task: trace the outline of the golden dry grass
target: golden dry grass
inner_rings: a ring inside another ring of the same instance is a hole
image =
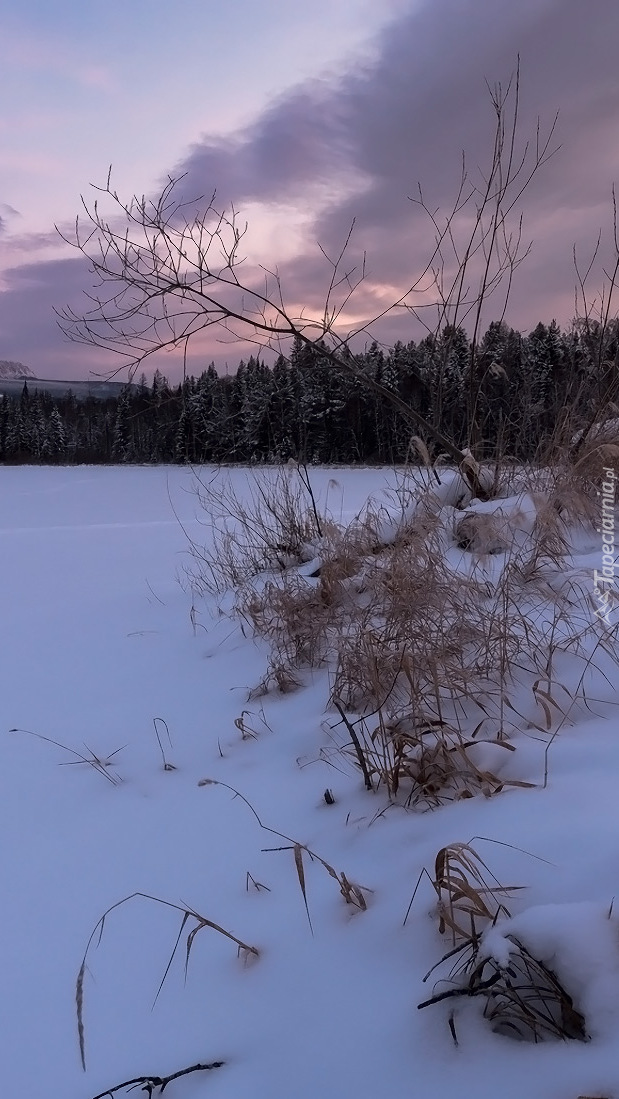
[[[525,944],[509,934],[510,952],[508,962],[501,964],[480,950],[483,932],[510,915],[504,901],[520,886],[502,886],[470,843],[452,843],[437,853],[433,879],[426,870],[419,876],[405,919],[405,923],[423,876],[428,876],[437,898],[436,912],[439,934],[450,934],[452,946],[425,975],[424,982],[437,971],[445,973],[435,985],[435,993],[417,1006],[423,1009],[448,1000],[455,1005],[461,998],[479,997],[484,1001],[483,1014],[495,1032],[519,1040],[539,1042],[549,1038],[587,1040],[585,1020],[555,972],[529,952]],[[455,1009],[451,1009],[449,1024],[456,1045]]]
[[[332,702],[351,738],[340,742],[341,750],[360,765],[366,787],[383,786],[389,795],[407,805],[437,806],[447,799],[499,793],[507,784],[495,774],[477,769],[468,750],[474,737],[508,746],[511,733],[527,724],[513,702],[515,681],[527,683],[541,714],[538,727],[549,732],[547,691],[553,720],[563,720],[566,710],[554,705],[554,654],[559,650],[577,652],[597,622],[575,626],[570,617],[582,592],[553,582],[565,567],[570,522],[593,523],[594,488],[582,453],[579,473],[566,463],[551,470],[494,472],[495,488],[503,479],[522,500],[522,507],[508,502],[494,514],[446,508],[431,475],[423,489],[414,478],[403,476],[395,493],[401,523],[389,526],[385,510],[372,503],[345,529],[318,514],[311,489],[288,468],[259,485],[250,508],[221,485],[203,504],[215,516],[234,516],[242,536],[223,535],[226,546],[216,542],[204,587],[236,586],[236,611],[247,630],[269,641],[269,667],[250,697],[276,690],[285,694],[303,683],[303,669],[328,668]],[[500,568],[491,565],[500,547]]]
[[[371,889],[351,881],[343,871],[338,872],[329,862],[307,846],[274,828],[264,824],[254,807],[240,791],[224,782],[207,778],[201,780],[197,785],[207,787],[220,787],[229,791],[235,799],[239,799],[249,810],[261,829],[285,841],[284,845],[262,849],[271,852],[292,851],[295,869],[310,929],[314,933],[310,914],[304,860],[320,865],[339,886],[340,893],[347,904],[351,904],[360,911],[365,911],[367,907],[366,894],[372,893]]]

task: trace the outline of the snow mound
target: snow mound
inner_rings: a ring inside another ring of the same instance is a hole
[[[612,417],[596,422],[591,428],[587,435],[587,441],[592,443],[609,442],[619,440],[619,417]],[[572,439],[572,445],[578,444],[584,432],[581,430],[574,435]]]
[[[585,1016],[588,1034],[593,1038],[610,1038],[616,1033],[619,1022],[619,924],[608,905],[587,902],[533,906],[511,918],[502,921],[484,933],[479,957],[491,958],[504,970],[517,948],[514,939],[524,944],[533,956],[557,972],[578,1008]]]
[[[476,502],[454,522],[454,536],[459,547],[480,554],[493,554],[506,552],[522,540],[522,535],[529,536],[533,531],[537,517],[537,507],[530,493],[510,500],[495,500],[487,502]]]

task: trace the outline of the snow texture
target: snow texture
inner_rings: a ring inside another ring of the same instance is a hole
[[[475,748],[479,767],[513,767],[535,786],[452,803],[432,812],[386,811],[383,793],[367,792],[354,768],[335,769],[319,759],[335,715],[325,715],[328,672],[314,669],[298,692],[247,701],[264,672],[268,650],[186,584],[187,537],[205,537],[189,470],[174,468],[4,468],[0,527],[2,608],[0,818],[0,875],[4,888],[0,945],[4,1008],[0,1042],[2,1093],[27,1099],[87,1099],[132,1076],[171,1073],[199,1061],[226,1061],[216,1072],[186,1076],[165,1089],[171,1099],[297,1099],[475,1095],[477,1099],[575,1099],[579,1096],[619,1097],[619,931],[611,900],[618,890],[619,826],[616,661],[600,651],[587,685],[587,705],[576,709],[554,739],[530,723],[512,754],[486,743]],[[417,1011],[429,989],[421,979],[450,945],[437,931],[435,892],[423,878],[407,922],[404,915],[422,867],[432,872],[437,851],[453,841],[471,841],[499,881],[527,886],[509,901],[510,912],[484,937],[483,950],[505,963],[516,935],[532,953],[552,965],[584,1016],[591,1041],[525,1044],[491,1032],[476,1002],[458,1002],[458,1048],[450,1036],[445,1003]],[[153,1005],[181,924],[181,912],[138,897],[112,912],[89,952],[84,982],[85,1074],[80,1066],[74,985],[90,934],[107,908],[137,891],[190,907],[260,951],[260,957],[244,965],[231,941],[209,927],[196,935],[184,981],[184,942]],[[340,487],[342,520],[352,520],[372,493],[381,518],[375,533],[384,544],[414,518],[415,505],[400,511],[393,505],[396,477],[385,470],[313,471],[319,502]],[[530,538],[537,507],[528,496],[472,506],[457,475],[433,489],[445,517],[464,504],[467,516],[502,516],[517,538]],[[311,933],[290,843],[262,829],[248,805],[221,783],[240,791],[265,825],[305,845],[368,891],[366,913],[344,903],[337,883],[319,862],[303,858]],[[574,587],[589,593],[600,551],[594,534],[565,563]],[[459,549],[453,529],[445,543],[451,561],[466,574],[476,554]],[[575,687],[575,665],[568,653],[555,670],[556,679]],[[102,761],[101,768],[77,760],[75,753]],[[524,715],[532,706],[524,694],[518,703]],[[547,749],[550,780],[542,786]]]

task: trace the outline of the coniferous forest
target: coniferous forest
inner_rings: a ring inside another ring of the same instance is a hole
[[[259,463],[297,460],[314,463],[400,463],[410,456],[411,426],[383,395],[322,359],[319,345],[307,348],[297,342],[288,358],[280,356],[272,366],[252,357],[241,363],[233,376],[220,376],[212,363],[201,375],[172,386],[161,374],[124,387],[117,398],[79,400],[69,392],[59,400],[26,381],[21,396],[0,400],[0,461],[7,463]],[[603,331],[594,325],[575,324],[564,333],[554,321],[523,336],[502,322],[491,323],[472,358],[469,339],[463,328],[446,327],[440,335],[383,349],[375,343],[357,359],[366,375],[397,394],[459,447],[469,438],[471,361],[475,371],[475,412],[485,457],[500,453],[527,462],[539,454],[568,414],[573,425],[614,394],[619,370],[619,321],[611,322]]]

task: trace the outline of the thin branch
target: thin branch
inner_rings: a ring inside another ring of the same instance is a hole
[[[364,753],[355,729],[351,722],[347,718],[343,708],[338,700],[333,699],[333,704],[340,714],[342,721],[345,725],[351,738],[364,779],[366,789],[373,790],[372,780],[368,769]]]
[[[142,1090],[147,1093],[150,1099],[155,1088],[159,1088],[159,1094],[163,1094],[165,1087],[174,1080],[198,1071],[209,1071],[224,1066],[225,1061],[216,1061],[207,1064],[198,1063],[164,1077],[149,1075],[132,1078],[107,1089],[92,1098],[95,1099],[113,1099],[114,1093],[130,1088],[134,1089],[138,1085],[142,1085]]]

